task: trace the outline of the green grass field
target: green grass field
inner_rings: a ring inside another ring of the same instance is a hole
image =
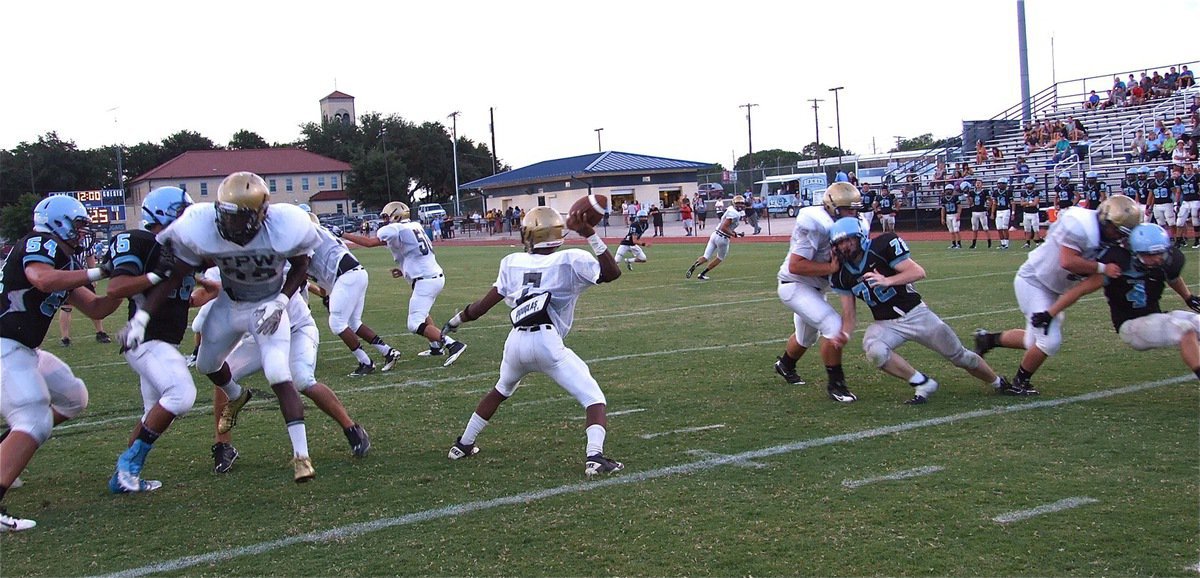
[[[364,320],[406,354],[395,370],[352,381],[353,357],[327,332],[324,309],[313,300],[323,338],[318,374],[373,436],[368,458],[353,460],[339,428],[308,403],[308,433],[318,479],[302,486],[291,482],[290,449],[279,411],[271,401],[251,402],[233,433],[242,457],[228,475],[211,473],[212,389],[201,376],[196,410],[173,426],[150,455],[145,476],[164,481],[163,489],[148,495],[109,496],[105,484],[142,407],[136,379],[115,349],[90,340],[91,324],[76,315],[73,348],[59,348],[53,328],[46,348],[65,359],[88,384],[92,404],[81,418],[58,429],[5,500],[11,512],[39,521],[33,531],[0,536],[0,575],[427,575],[586,576],[613,575],[1142,575],[1195,576],[1200,558],[1200,394],[1176,351],[1132,352],[1113,333],[1102,298],[1091,297],[1068,312],[1065,346],[1035,378],[1040,398],[1003,398],[918,345],[899,351],[943,384],[929,405],[905,406],[912,389],[866,364],[857,333],[845,358],[848,381],[860,402],[845,406],[826,399],[824,372],[815,351],[798,365],[809,385],[787,386],[771,369],[793,324],[775,294],[775,273],[786,251],[784,244],[733,244],[730,258],[706,283],[682,278],[702,245],[653,245],[648,250],[652,261],[583,296],[567,343],[586,361],[608,397],[611,424],[605,453],[626,463],[625,471],[591,482],[583,479],[583,410],[544,376],[530,376],[482,434],[476,458],[451,463],[445,453],[496,376],[508,322],[502,307],[457,333],[470,347],[451,369],[415,355],[426,343],[404,331],[409,285],[390,279],[386,251],[358,250],[373,275]],[[914,255],[930,275],[917,289],[966,341],[975,327],[1003,328],[1021,324],[1010,282],[1026,251],[947,251],[942,243],[913,243]],[[440,248],[438,254],[449,280],[433,312],[437,323],[485,293],[507,248]],[[1083,505],[1007,523],[993,518],[1073,498]],[[1019,352],[999,350],[987,358],[1001,374],[1013,375]],[[929,473],[910,478],[860,482],[920,468]],[[1184,273],[1195,284],[1198,266],[1190,262]]]

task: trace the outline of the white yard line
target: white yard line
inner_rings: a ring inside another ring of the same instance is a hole
[[[622,411],[607,412],[605,416],[609,417],[632,414],[647,411],[646,409],[642,408],[635,408],[637,409],[621,410]],[[582,420],[586,418],[586,416],[572,416],[568,419],[575,420]]]
[[[902,480],[927,475],[944,470],[943,466],[926,466],[897,472],[880,476],[855,480],[844,480],[841,486],[851,489],[861,487],[869,484],[886,481]]]
[[[528,507],[530,503],[558,496],[584,493],[609,487],[640,483],[660,478],[701,473],[723,466],[792,453],[818,447],[853,442],[896,434],[913,430],[1014,413],[1061,406],[1139,392],[1150,389],[1194,381],[1195,375],[1187,375],[1069,397],[1003,405],[961,413],[778,445],[750,451],[650,470],[638,471],[627,469],[622,473],[592,481],[585,481],[484,500],[468,502],[414,512],[396,517],[381,518],[283,538],[158,562],[121,571],[107,576],[131,577],[178,571],[198,566],[215,564],[242,557],[258,555],[299,544],[318,543],[350,539],[373,532],[513,505]]]
[[[1088,497],[1071,497],[1048,504],[1029,509],[1016,511],[1003,514],[993,517],[993,521],[1003,524],[1019,521],[1045,514],[1073,508],[1089,504],[1096,503],[1100,500]]]
[[[725,424],[715,424],[713,425],[685,428],[662,432],[645,434],[641,434],[639,437],[647,440],[662,436],[696,432],[722,428],[726,427]]]

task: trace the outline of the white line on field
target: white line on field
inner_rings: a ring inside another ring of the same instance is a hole
[[[1188,567],[1187,570],[1195,572],[1200,573],[1200,563],[1199,561],[1196,565]]]
[[[639,437],[643,439],[651,439],[662,436],[702,431],[714,429],[724,428],[726,424],[717,424],[711,425],[678,429],[664,432],[641,434]]]
[[[643,408],[635,408],[637,409],[624,410],[612,412],[607,412],[607,417],[609,417],[639,413],[647,410]],[[586,416],[573,416],[568,419],[575,420],[582,420],[586,418]]]
[[[701,449],[694,449],[685,451],[686,454],[708,459],[730,457],[726,454],[722,454]],[[765,464],[740,459],[729,463],[736,466],[741,467],[759,469],[768,466]]]
[[[847,488],[852,489],[877,482],[907,479],[926,475],[944,470],[943,466],[924,466],[916,468],[892,473],[880,476],[855,480],[843,480],[842,485]]]
[[[1004,524],[1023,520],[1044,514],[1051,513],[1080,506],[1099,502],[1098,500],[1088,497],[1071,497],[1048,504],[1029,509],[1016,511],[1003,514],[993,517],[993,521]]]
[[[1191,382],[1196,376],[1188,375],[1063,398],[1012,404],[813,439],[799,441],[726,456],[703,459],[699,461],[637,472],[631,471],[593,481],[580,482],[484,500],[463,503],[415,512],[391,518],[382,518],[284,538],[169,560],[132,568],[108,575],[115,577],[132,577],[177,571],[197,566],[222,562],[241,557],[257,555],[298,544],[343,540],[378,531],[512,505],[526,506],[531,502],[558,496],[582,493],[609,487],[639,483],[665,477],[703,472],[741,461],[771,457],[823,446],[852,442],[974,419],[1065,405],[1132,393],[1174,384]]]

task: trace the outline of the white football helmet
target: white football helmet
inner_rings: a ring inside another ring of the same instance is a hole
[[[217,223],[218,231],[223,238],[239,245],[245,245],[257,235],[265,220],[270,193],[266,183],[260,176],[249,172],[236,172],[225,178],[219,186],[215,206],[217,214]]]

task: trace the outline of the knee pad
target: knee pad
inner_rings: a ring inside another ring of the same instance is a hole
[[[867,358],[878,368],[882,367],[890,358],[891,350],[887,345],[880,341],[875,339],[868,340],[864,338],[863,348]]]
[[[1062,337],[1061,332],[1051,331],[1048,335],[1039,330],[1031,332],[1026,330],[1026,348],[1032,345],[1036,345],[1046,356],[1053,356],[1058,352],[1061,346]]]
[[[194,405],[197,395],[195,386],[189,382],[188,384],[177,384],[172,386],[164,392],[158,401],[158,404],[177,417],[181,417],[189,412]]]
[[[958,352],[947,358],[955,366],[968,370],[973,370],[979,367],[982,361],[979,355],[965,348],[961,348]]]
[[[415,322],[409,321],[408,325],[408,329],[415,334],[419,335],[423,335],[424,330],[428,325],[428,323],[423,321],[418,324],[413,324]]]
[[[335,336],[350,328],[349,320],[331,314],[328,319],[328,325],[331,331]]]
[[[69,387],[59,389],[57,395],[53,396],[49,405],[54,411],[68,419],[72,419],[80,415],[87,407],[89,400],[89,394],[83,381],[72,375]]]
[[[53,417],[49,404],[28,404],[11,410],[6,418],[12,431],[21,431],[33,437],[39,446],[50,438],[53,425]]]

